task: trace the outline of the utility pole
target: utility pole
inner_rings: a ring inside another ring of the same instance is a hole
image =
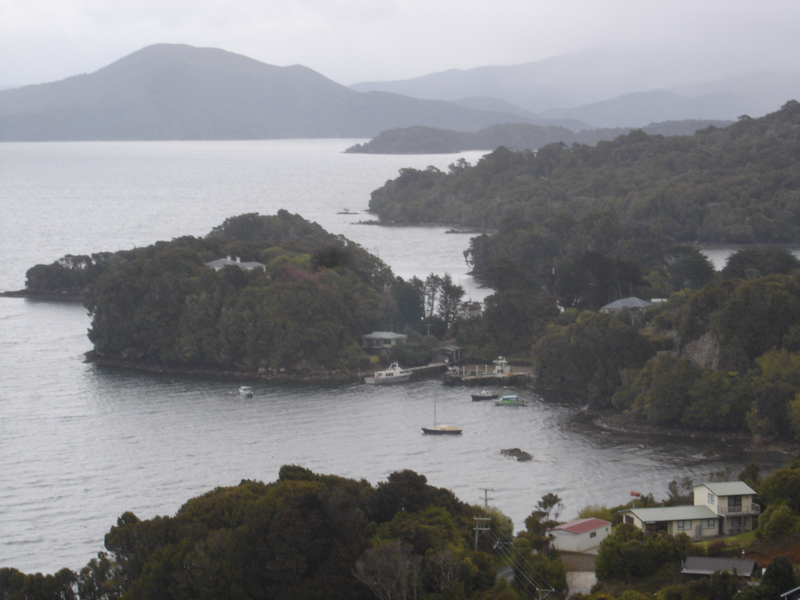
[[[493,500],[495,498],[491,498],[488,496],[488,492],[493,491],[495,490],[491,488],[478,488],[483,491],[484,491],[484,498],[485,508],[489,509],[488,508],[489,504],[488,505],[489,500]]]
[[[475,532],[475,540],[474,549],[477,553],[478,547],[478,542],[479,538],[482,533],[490,531],[490,527],[491,519],[487,517],[475,517],[476,525],[474,530]]]

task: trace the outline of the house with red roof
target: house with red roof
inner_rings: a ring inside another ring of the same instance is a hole
[[[555,549],[561,551],[582,552],[597,547],[611,533],[611,523],[597,518],[583,518],[561,524],[546,531],[552,538],[552,544]]]

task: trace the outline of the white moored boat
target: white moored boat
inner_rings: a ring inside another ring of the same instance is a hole
[[[240,387],[239,388],[239,393],[243,396],[248,397],[252,397],[253,393],[252,389],[248,386],[242,386]]]
[[[365,377],[365,383],[370,384],[381,384],[400,383],[408,381],[412,374],[412,371],[408,370],[404,370],[399,367],[398,363],[393,362],[388,369],[381,371],[376,371],[373,375],[373,377]]]

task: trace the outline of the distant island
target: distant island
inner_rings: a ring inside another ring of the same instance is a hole
[[[471,150],[493,150],[501,146],[513,150],[535,150],[553,143],[596,145],[599,141],[608,141],[631,132],[630,128],[585,129],[575,132],[565,127],[518,123],[509,123],[490,126],[475,132],[465,132],[421,126],[394,129],[382,132],[370,141],[349,147],[346,153],[389,154],[420,154],[453,153]],[[648,135],[693,135],[697,130],[709,127],[725,127],[733,122],[716,120],[686,120],[653,124],[641,128]]]

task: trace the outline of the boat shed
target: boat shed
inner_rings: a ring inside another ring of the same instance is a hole
[[[404,343],[407,339],[407,335],[390,332],[375,331],[369,334],[361,336],[362,342],[362,346],[366,351],[381,354],[385,354],[389,352],[393,346],[400,343]]]
[[[433,350],[432,353],[434,362],[449,364],[456,364],[462,360],[462,348],[455,345],[449,345],[445,346],[442,346]]]
[[[582,552],[597,547],[611,532],[611,523],[597,518],[585,518],[571,521],[547,530],[548,534],[553,538],[552,545],[557,551]]]

